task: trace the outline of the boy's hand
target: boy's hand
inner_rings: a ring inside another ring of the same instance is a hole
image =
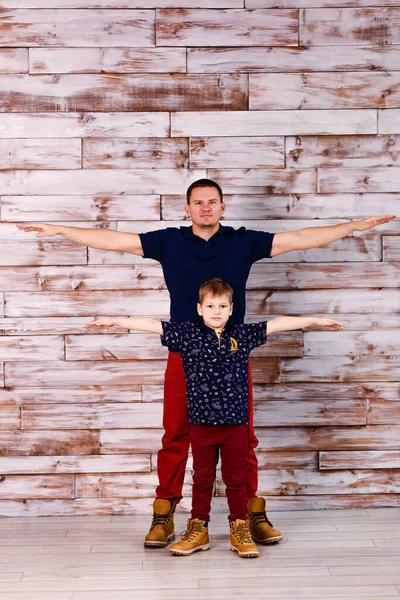
[[[314,318],[312,324],[307,328],[310,329],[320,329],[339,330],[343,330],[344,326],[341,324],[333,320],[325,318]]]
[[[100,331],[111,328],[116,326],[111,318],[100,318],[88,323],[84,325],[84,328],[91,331]]]
[[[36,238],[47,237],[51,237],[57,235],[59,230],[58,226],[50,224],[21,223],[17,224],[18,229],[26,232],[33,231],[37,231]]]

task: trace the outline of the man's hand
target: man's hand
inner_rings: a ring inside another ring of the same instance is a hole
[[[339,330],[343,330],[345,326],[333,320],[325,318],[320,318],[314,317],[316,318],[312,318],[312,323],[306,327],[309,329],[318,329]]]
[[[23,223],[17,224],[18,229],[26,232],[31,231],[37,231],[36,237],[38,238],[47,237],[51,237],[59,234],[59,226],[50,224]]]
[[[382,216],[370,217],[354,222],[355,231],[365,231],[370,229],[388,222],[396,218],[396,216],[390,215],[384,215]]]

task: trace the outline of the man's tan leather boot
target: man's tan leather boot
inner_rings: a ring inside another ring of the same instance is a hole
[[[247,506],[250,523],[250,532],[254,541],[261,544],[267,544],[279,542],[282,538],[280,531],[274,528],[267,516],[265,510],[265,499],[261,497],[257,497],[249,501]]]
[[[248,520],[245,521],[238,519],[235,521],[230,521],[230,549],[238,553],[240,557],[247,558],[255,558],[259,556],[258,550],[251,537]]]
[[[187,528],[181,535],[181,539],[170,547],[170,552],[174,555],[186,556],[200,550],[204,551],[210,549],[210,543],[208,531],[208,522],[196,518],[194,519],[188,519]]]
[[[175,539],[174,528],[174,515],[176,504],[164,499],[156,499],[153,503],[153,520],[149,531],[145,538],[144,543],[144,547],[164,547],[168,545],[168,542]]]

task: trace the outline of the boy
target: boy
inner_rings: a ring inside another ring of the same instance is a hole
[[[186,379],[189,422],[191,426],[191,442],[193,458],[193,485],[192,514],[182,538],[169,549],[173,555],[189,555],[196,551],[209,549],[208,523],[210,518],[212,491],[219,451],[221,455],[221,469],[230,511],[229,517],[231,550],[246,558],[258,557],[258,551],[251,537],[247,512],[245,476],[248,447],[248,360],[251,350],[266,343],[267,335],[275,332],[306,328],[313,326],[339,330],[343,328],[340,324],[329,319],[310,317],[279,317],[266,322],[251,324],[229,325],[228,321],[233,309],[232,299],[233,293],[232,287],[223,280],[216,278],[203,284],[199,291],[198,313],[203,319],[202,323],[179,323],[163,322],[150,318],[113,318],[99,319],[84,326],[89,329],[99,329],[112,325],[160,334],[163,345],[175,347],[181,352]]]

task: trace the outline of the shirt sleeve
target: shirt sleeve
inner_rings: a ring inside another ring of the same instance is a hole
[[[249,352],[257,347],[265,344],[267,340],[267,336],[266,332],[267,322],[258,322],[260,323],[248,324],[244,325],[245,337]]]
[[[246,232],[249,238],[250,257],[253,263],[264,258],[271,258],[271,253],[272,245],[275,234],[267,232],[261,231],[247,230]]]
[[[153,231],[139,234],[141,241],[143,252],[143,258],[150,258],[161,262],[164,247],[168,234],[168,230],[157,230]]]
[[[162,325],[163,333],[161,337],[161,344],[177,351],[179,351],[182,346],[182,343],[184,332],[183,324],[177,323],[166,322],[162,321]]]

